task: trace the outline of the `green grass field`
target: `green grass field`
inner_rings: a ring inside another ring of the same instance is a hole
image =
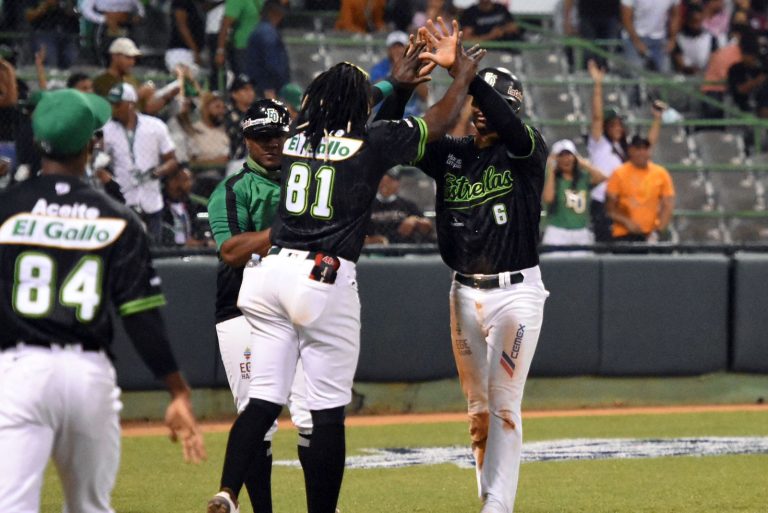
[[[622,512],[674,513],[736,512],[765,513],[768,509],[768,454],[752,455],[523,463],[516,507],[517,513],[606,513]],[[210,459],[200,467],[182,464],[179,449],[162,437],[124,437],[121,468],[112,503],[118,513],[203,512],[206,500],[216,491],[226,440],[226,433],[205,435]],[[479,511],[473,470],[446,464],[392,469],[347,469],[339,507],[343,513],[374,513],[413,512],[450,513]],[[660,438],[714,436],[768,436],[768,412],[647,415],[531,419],[525,422],[526,442],[570,438]],[[348,456],[357,455],[363,448],[424,447],[466,445],[466,424],[454,422],[448,423],[348,428]],[[276,466],[272,474],[275,513],[305,512],[303,482],[300,469]],[[276,436],[274,446],[275,460],[296,459],[296,432],[284,429]],[[43,494],[43,512],[60,511],[61,497],[55,472],[50,468]],[[246,498],[242,512],[251,511]]]

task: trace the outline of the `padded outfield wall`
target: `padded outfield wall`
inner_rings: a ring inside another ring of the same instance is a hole
[[[717,255],[601,255],[581,257],[542,256],[543,281],[549,291],[542,334],[531,371],[534,376],[600,375],[605,376],[656,376],[693,375],[719,371],[768,373],[768,317],[764,313],[768,298],[768,255],[738,254],[732,257]],[[448,299],[451,275],[438,256],[363,257],[357,266],[362,308],[362,348],[356,378],[360,382],[411,382],[456,377],[450,342]],[[155,261],[169,304],[163,309],[171,340],[185,374],[194,387],[227,387],[226,377],[219,358],[214,323],[216,261],[214,257],[161,258]],[[127,390],[153,389],[162,387],[143,366],[118,322],[114,350],[120,385]]]

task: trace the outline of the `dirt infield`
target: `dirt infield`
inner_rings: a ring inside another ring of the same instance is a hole
[[[635,415],[657,415],[687,413],[768,411],[768,404],[736,404],[734,405],[712,405],[645,407],[590,409],[555,410],[537,411],[523,411],[523,419],[565,417]],[[466,413],[430,413],[428,414],[413,414],[366,416],[351,416],[346,419],[346,426],[374,426],[400,424],[423,424],[449,422],[461,422],[466,420]],[[160,423],[154,422],[125,422],[123,426],[123,437],[153,436],[164,435],[168,433],[167,429]],[[207,433],[227,432],[232,422],[211,422],[202,424],[203,431]],[[280,419],[279,423],[280,429],[292,429],[293,426],[289,419]]]

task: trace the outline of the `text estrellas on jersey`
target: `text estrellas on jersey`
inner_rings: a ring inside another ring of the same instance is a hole
[[[140,221],[132,211],[74,177],[43,175],[14,186],[0,194],[0,321],[4,328],[0,334],[0,347],[7,348],[22,342],[33,344],[80,344],[85,349],[105,349],[113,336],[108,305],[112,301],[121,315],[129,315],[162,305],[165,301],[159,289],[160,281],[151,265],[147,239]]]
[[[421,118],[407,118],[399,121],[377,121],[370,125],[364,134],[335,133],[323,139],[315,152],[308,147],[305,135],[301,133],[286,141],[283,154],[280,205],[277,218],[272,229],[272,242],[278,246],[301,250],[320,251],[353,261],[359,258],[379,181],[386,171],[396,165],[418,160],[423,156],[427,137],[427,126]]]
[[[539,226],[547,147],[537,130],[527,126],[533,145],[530,155],[522,156],[512,155],[503,143],[498,142],[487,148],[478,148],[472,136],[461,138],[445,137],[427,146],[425,158],[417,165],[436,180],[437,190],[436,206],[438,239],[441,255],[448,266],[464,274],[494,274],[528,268],[538,264]]]

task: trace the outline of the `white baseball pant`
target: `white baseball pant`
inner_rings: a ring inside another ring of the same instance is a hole
[[[61,480],[65,498],[64,513],[114,513],[109,502],[118,470],[120,451],[119,411],[122,407],[112,364],[103,352],[85,352],[78,346],[46,348],[20,345],[0,353],[0,478],[0,512],[35,513],[40,510],[40,496],[44,473],[49,458],[53,458]]]
[[[510,285],[508,278],[504,287],[489,289],[477,289],[454,281],[450,293],[450,311],[453,350],[463,391],[468,401],[469,429],[475,461],[479,495],[484,504],[481,513],[512,513],[516,495],[522,447],[522,428],[521,409],[524,387],[537,344],[543,320],[544,303],[549,294],[542,283],[540,270],[537,266],[519,271],[524,277],[523,282]]]
[[[254,343],[249,396],[278,404],[286,403],[299,359],[302,363],[305,377],[307,407],[311,410],[322,410],[347,405],[351,400],[351,389],[359,355],[360,339],[360,305],[357,288],[355,266],[353,262],[343,259],[334,284],[321,283],[308,278],[314,263],[306,251],[281,249],[279,254],[269,255],[254,267],[246,266],[237,305],[253,328]]]
[[[242,412],[248,404],[251,369],[254,348],[258,342],[253,336],[250,325],[244,316],[239,316],[216,324],[217,333],[222,360],[238,413]],[[288,402],[288,407],[294,424],[302,434],[312,434],[312,422],[311,415],[306,406],[306,389],[302,367],[299,360]],[[277,429],[276,421],[265,437],[265,441],[271,441]]]

